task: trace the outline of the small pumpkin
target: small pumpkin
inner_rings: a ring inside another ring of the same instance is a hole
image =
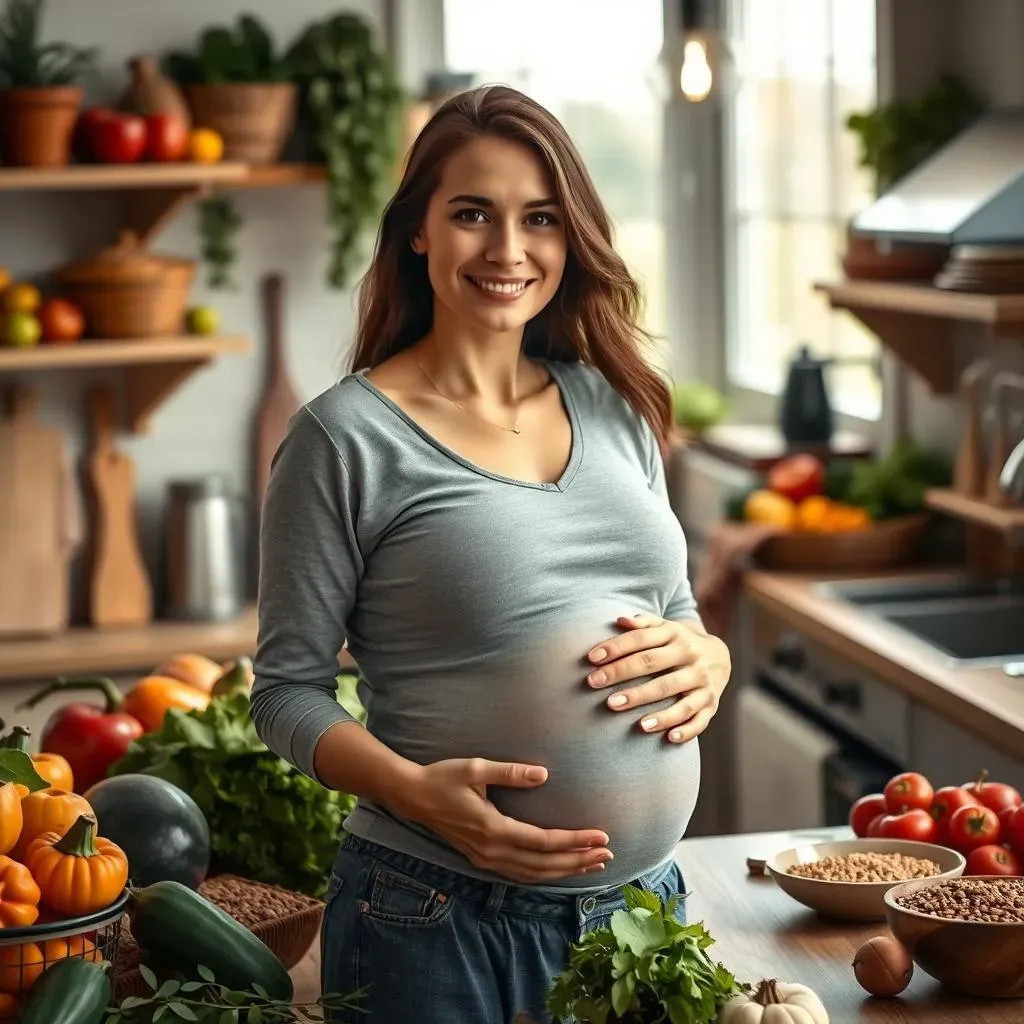
[[[34,924],[38,918],[41,893],[37,883],[28,867],[6,856],[0,856],[0,928],[15,927],[24,927]]]
[[[83,814],[92,814],[92,808],[80,794],[52,788],[25,795],[20,802],[23,821],[19,837],[10,854],[16,859],[23,861],[28,847],[35,838],[45,833],[52,832],[64,833]]]
[[[724,1004],[716,1018],[717,1024],[829,1024],[828,1014],[819,997],[809,987],[794,983],[782,983],[775,979],[766,979],[761,981],[753,994],[735,996]]]
[[[65,833],[51,832],[40,835],[31,842],[25,854],[25,862],[39,886],[42,902],[51,909],[69,917],[84,916],[109,906],[123,891],[128,879],[128,860],[122,849],[111,841],[97,835],[95,816],[82,814]]]
[[[173,657],[156,668],[150,675],[158,677],[166,677],[178,680],[204,693],[211,693],[213,686],[223,673],[222,667],[216,662],[202,655],[193,653],[182,653]]]
[[[169,709],[174,708],[186,711],[206,709],[210,702],[210,695],[174,678],[159,676],[148,676],[139,680],[125,696],[123,711],[138,720],[146,732],[158,731],[162,727],[164,716]]]
[[[98,963],[103,961],[103,957],[96,948],[95,944],[84,935],[80,934],[54,939],[46,940],[42,945],[42,952],[43,962],[48,966],[60,959],[75,957]]]
[[[44,961],[40,947],[34,943],[25,943],[0,946],[0,992],[8,994],[18,994],[26,991],[38,980],[44,969]]]
[[[60,754],[50,752],[32,753],[31,748],[31,731],[23,726],[15,726],[3,741],[3,746],[20,750],[29,756],[38,775],[53,788],[70,791],[74,790],[74,779],[72,769],[68,761]],[[21,786],[22,796],[28,793],[27,787]]]
[[[22,800],[28,788],[9,782],[0,785],[0,854],[6,854],[13,850],[18,842],[23,830],[24,819],[23,814]]]

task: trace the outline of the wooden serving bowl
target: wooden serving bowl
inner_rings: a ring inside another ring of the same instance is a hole
[[[966,864],[965,858],[955,850],[931,843],[887,838],[856,838],[847,840],[807,844],[780,851],[766,861],[766,870],[781,890],[793,899],[826,917],[849,920],[880,921],[886,919],[887,909],[884,897],[888,890],[904,883],[894,882],[851,882],[819,880],[789,873],[789,868],[830,857],[843,856],[854,853],[894,853],[935,862],[941,873],[923,881],[961,876]]]
[[[900,883],[886,892],[884,898],[886,920],[893,935],[908,951],[918,967],[950,991],[974,997],[989,998],[1024,998],[1024,922],[990,923],[953,920],[933,916],[899,906],[896,901],[906,894],[941,883],[942,879],[924,878]],[[1004,876],[970,876],[979,879],[990,879]]]

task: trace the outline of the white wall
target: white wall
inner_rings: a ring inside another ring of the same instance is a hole
[[[207,293],[201,270],[193,295],[195,303],[212,302],[222,313],[224,332],[250,334],[257,342],[253,356],[229,356],[191,378],[158,412],[146,437],[121,437],[122,446],[135,458],[145,551],[152,569],[157,565],[164,494],[169,479],[209,472],[226,473],[241,491],[249,486],[249,433],[263,372],[258,280],[267,271],[282,271],[287,281],[287,340],[293,372],[300,394],[308,399],[329,386],[338,375],[353,329],[353,296],[328,289],[324,282],[328,239],[321,186],[233,193],[246,222],[239,240],[238,291]],[[102,84],[89,98],[104,103],[120,93],[127,81],[126,60],[135,53],[190,46],[200,26],[233,20],[240,12],[251,11],[263,19],[283,46],[306,24],[343,8],[364,14],[378,29],[387,23],[393,0],[183,0],[50,0],[45,38],[102,46]],[[41,279],[66,260],[83,256],[115,239],[118,224],[114,197],[87,193],[69,195],[0,193],[0,262],[20,278]],[[418,89],[424,72],[441,64],[439,0],[400,0],[394,6],[395,48],[404,84]],[[35,375],[45,419],[65,429],[77,457],[82,440],[84,387],[98,376],[64,372]],[[196,210],[190,205],[153,243],[158,251],[196,257],[199,253]]]

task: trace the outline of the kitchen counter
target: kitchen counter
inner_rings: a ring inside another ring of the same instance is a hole
[[[696,838],[682,841],[676,851],[690,893],[687,903],[689,920],[701,920],[716,941],[709,954],[726,965],[741,980],[755,983],[764,976],[808,984],[821,996],[833,1024],[905,1024],[912,1021],[933,1024],[1006,1024],[1024,1019],[1024,1006],[1020,1000],[992,1001],[961,998],[945,992],[935,981],[918,969],[908,989],[894,1000],[869,997],[857,984],[851,965],[855,951],[865,939],[888,932],[884,922],[864,923],[826,921],[786,896],[769,877],[750,876],[746,866],[747,856],[764,857],[798,843],[849,837],[849,829],[839,829]],[[319,951],[316,945],[294,971],[297,1001],[314,1001],[319,993]],[[455,1024],[507,1024],[503,1022],[451,1022]]]
[[[752,571],[745,575],[745,592],[755,611],[754,631],[756,636],[758,613],[764,613],[857,664],[907,696],[1012,756],[1019,757],[1024,733],[1024,679],[1008,677],[1000,668],[949,668],[938,655],[908,640],[901,632],[845,602],[825,597],[816,591],[814,585],[840,576],[810,576]],[[902,579],[928,575],[901,573]]]

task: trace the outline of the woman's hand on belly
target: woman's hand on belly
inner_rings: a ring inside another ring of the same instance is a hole
[[[624,711],[678,697],[671,706],[641,719],[640,728],[649,733],[667,733],[670,742],[686,742],[701,734],[717,712],[720,699],[731,675],[731,660],[727,646],[721,639],[697,630],[686,624],[639,613],[620,617],[616,623],[627,632],[597,644],[587,655],[587,660],[594,667],[587,677],[588,684],[598,689],[650,676],[655,676],[638,686],[621,690],[609,697],[607,703],[613,711]]]
[[[596,829],[568,830],[536,827],[500,813],[488,797],[487,786],[533,789],[547,781],[547,771],[541,766],[467,758],[445,760],[419,767],[412,785],[389,799],[395,812],[436,832],[464,854],[474,866],[523,883],[538,883],[602,870],[611,857],[608,834]]]

